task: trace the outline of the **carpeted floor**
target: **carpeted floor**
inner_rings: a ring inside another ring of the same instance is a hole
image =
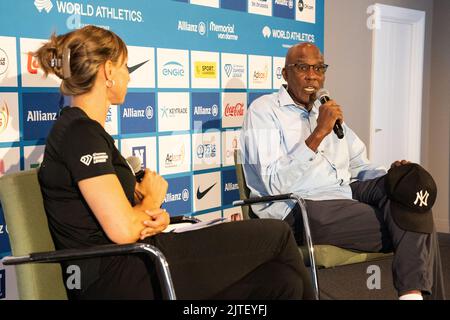
[[[392,284],[392,272],[391,270],[392,258],[387,259],[327,269],[321,269],[318,273],[321,299],[326,300],[397,300],[397,293]],[[446,292],[446,298],[450,300],[450,234],[439,234],[440,249]],[[367,286],[367,282],[372,273],[367,272],[369,266],[379,266],[381,272],[380,285],[380,289],[369,290]]]

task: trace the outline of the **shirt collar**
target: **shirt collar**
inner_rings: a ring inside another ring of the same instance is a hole
[[[303,111],[308,112],[306,108],[302,105],[300,105],[294,102],[292,98],[286,89],[285,85],[282,85],[279,90],[278,94],[279,98],[278,97],[279,106],[281,107],[294,106],[294,107]],[[318,110],[315,105],[311,110],[310,114],[318,114]]]

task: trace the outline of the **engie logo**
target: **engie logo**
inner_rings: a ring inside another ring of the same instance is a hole
[[[213,128],[220,129],[220,111],[219,113],[220,93],[205,93],[191,93],[192,103],[192,129],[198,132]]]
[[[182,77],[186,74],[185,73],[184,67],[182,64],[175,61],[171,61],[165,64],[164,65],[162,71],[163,76]]]
[[[6,296],[6,274],[4,269],[1,269],[0,272],[0,299],[4,299]]]
[[[53,4],[51,0],[35,0],[34,3],[35,6],[39,12],[42,12],[44,10],[48,13],[52,10],[53,6]]]
[[[184,214],[191,213],[192,200],[191,187],[191,177],[189,176],[176,178],[167,179],[169,186],[166,196],[163,203],[162,208],[166,209],[171,215],[180,215]]]
[[[47,137],[50,130],[56,120],[60,103],[61,95],[57,93],[23,93],[23,120],[22,129],[23,127],[24,140],[35,140],[44,139]]]
[[[236,171],[233,169],[229,169],[231,170],[226,170],[222,171],[222,205],[231,205],[233,201],[238,200],[240,199],[239,190],[236,174]]]
[[[155,93],[129,93],[126,97],[124,104],[120,106],[121,120],[121,130],[122,134],[147,133],[152,133],[156,131],[156,121],[154,113],[155,99]]]
[[[158,87],[163,88],[189,88],[189,54],[187,50],[164,49],[158,48],[157,50],[158,72]]]

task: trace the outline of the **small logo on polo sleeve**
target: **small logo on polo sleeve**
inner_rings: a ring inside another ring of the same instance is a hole
[[[94,153],[93,156],[93,162],[94,164],[101,163],[105,163],[107,161],[108,157],[108,155],[104,152],[100,153]]]
[[[93,153],[91,156],[90,154],[82,156],[79,161],[87,166],[90,166],[91,163],[95,164],[102,163],[106,163],[108,157],[107,153],[103,152],[99,152],[101,153]]]
[[[85,155],[80,158],[80,162],[81,162],[87,166],[89,166],[91,164],[93,157],[90,155]]]

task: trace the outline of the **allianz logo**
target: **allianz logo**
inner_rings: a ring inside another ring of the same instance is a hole
[[[286,6],[290,8],[288,9],[293,9],[294,5],[294,1],[292,0],[275,0],[275,4],[282,6]]]
[[[194,109],[194,115],[211,115],[215,117],[217,116],[219,112],[218,107],[215,103],[214,105],[209,107],[199,106],[195,106]]]
[[[174,61],[170,61],[163,65],[162,72],[163,75],[165,76],[180,77],[184,77],[185,75],[185,73],[184,66],[178,62]]]
[[[203,21],[196,24],[189,23],[188,21],[179,20],[178,23],[178,30],[181,31],[191,32],[198,33],[203,36],[204,35],[206,34],[207,30],[206,24]]]
[[[181,200],[185,202],[189,200],[189,190],[187,189],[183,189],[183,191],[179,193],[167,193],[164,200],[164,203],[168,203],[177,201],[181,201]]]
[[[123,109],[123,113],[122,117],[125,118],[143,118],[152,119],[154,115],[153,108],[150,106],[148,106],[144,109],[139,109],[132,107],[127,107]]]
[[[231,183],[226,183],[224,189],[224,191],[231,191],[238,190],[239,188],[238,183],[233,183],[229,182]]]
[[[6,225],[1,225],[0,223],[0,235],[5,234],[5,232],[9,234],[8,229]]]
[[[43,112],[40,110],[29,110],[27,114],[27,122],[41,122],[52,121],[56,121],[57,117],[57,113],[55,112]]]

